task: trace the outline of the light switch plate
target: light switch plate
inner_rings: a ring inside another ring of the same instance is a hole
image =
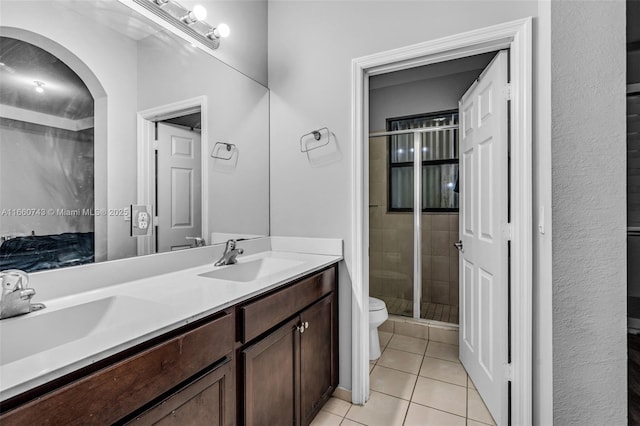
[[[135,237],[152,235],[153,224],[152,205],[131,205],[130,212],[131,210],[131,231],[130,235]]]

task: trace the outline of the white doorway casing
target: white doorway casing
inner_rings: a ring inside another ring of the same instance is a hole
[[[510,50],[511,91],[510,95],[511,185],[510,193],[511,213],[511,297],[510,302],[511,320],[511,366],[508,375],[511,379],[511,420],[513,424],[530,424],[532,420],[532,82],[532,18],[522,19],[359,58],[352,60],[352,147],[353,163],[352,186],[353,194],[352,216],[353,248],[352,257],[352,401],[356,404],[364,404],[369,396],[368,323],[369,271],[368,246],[368,178],[368,97],[370,76],[506,49]]]
[[[144,205],[155,205],[155,191],[156,181],[153,142],[155,138],[155,122],[190,114],[200,112],[202,118],[201,123],[201,210],[202,225],[201,232],[207,242],[209,235],[208,212],[209,208],[208,195],[208,186],[209,174],[208,165],[209,151],[208,136],[207,113],[207,96],[200,96],[138,112],[137,119],[137,153],[138,157],[137,186],[137,203]],[[137,251],[138,255],[150,254],[155,252],[155,239],[151,237],[139,237]],[[153,215],[157,215],[157,211],[153,211]]]

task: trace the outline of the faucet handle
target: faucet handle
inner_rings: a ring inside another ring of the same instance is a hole
[[[194,243],[195,247],[201,247],[206,245],[205,239],[202,237],[198,237],[186,236],[185,238],[188,240],[194,240]]]
[[[2,286],[2,293],[9,293],[27,288],[29,278],[26,272],[18,269],[10,269],[8,270],[0,271],[0,278]]]

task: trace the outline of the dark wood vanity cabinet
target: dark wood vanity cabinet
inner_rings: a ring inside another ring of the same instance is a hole
[[[239,308],[239,318],[244,321],[241,327],[245,332],[244,336],[253,336],[256,330],[267,329],[266,333],[242,346],[237,357],[239,364],[239,376],[242,380],[239,396],[238,424],[255,425],[308,425],[337,386],[337,313],[336,268],[332,267],[277,292],[251,302]],[[270,322],[255,322],[259,318],[252,313],[261,309],[262,303],[271,306],[272,317],[283,317],[288,318],[270,329]]]
[[[89,424],[182,425],[308,425],[336,387],[338,375],[337,302],[337,264],[249,300],[155,338],[0,403],[0,422],[1,426],[46,424],[57,425]]]

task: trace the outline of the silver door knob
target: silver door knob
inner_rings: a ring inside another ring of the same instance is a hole
[[[463,252],[463,244],[461,240],[459,240],[452,245],[457,248],[459,252]]]

